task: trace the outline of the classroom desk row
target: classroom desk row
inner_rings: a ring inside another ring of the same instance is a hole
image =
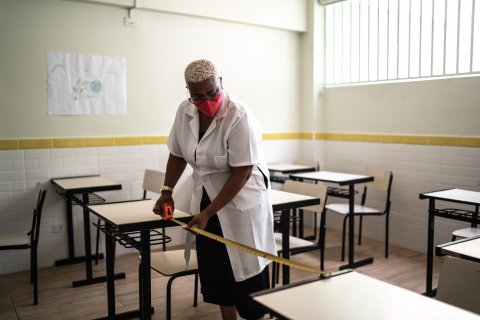
[[[115,305],[114,280],[126,276],[122,274],[114,275],[114,253],[115,239],[106,236],[107,276],[94,278],[92,274],[92,258],[90,246],[90,225],[89,210],[106,222],[106,231],[113,232],[139,231],[140,235],[138,247],[142,257],[149,257],[141,261],[141,291],[139,295],[140,302],[139,311],[143,318],[148,320],[151,316],[150,285],[150,229],[173,226],[172,222],[167,222],[152,213],[153,204],[152,200],[134,201],[95,205],[89,205],[89,193],[103,191],[121,189],[121,185],[99,176],[93,177],[83,177],[51,179],[53,183],[66,200],[67,206],[67,225],[69,244],[69,256],[66,263],[85,261],[86,267],[86,279],[73,282],[73,286],[82,285],[107,281],[108,309],[109,318],[117,318],[115,311]],[[478,222],[478,210],[470,215],[446,215],[444,211],[435,207],[435,200],[439,200],[476,205],[480,205],[480,192],[455,189],[449,189],[440,191],[420,194],[420,199],[429,199],[428,249],[427,256],[427,286],[426,295],[433,296],[435,291],[431,286],[432,279],[434,216],[470,222]],[[289,226],[288,221],[290,210],[319,203],[319,199],[295,194],[291,194],[276,190],[271,190],[271,198],[274,211],[282,211],[281,221],[283,237],[282,248],[289,248]],[[300,180],[306,179],[316,181],[332,182],[344,186],[348,186],[350,211],[353,212],[354,198],[354,184],[372,181],[373,177],[321,171],[319,172],[306,172],[292,175],[292,178]],[[75,257],[73,249],[73,229],[71,219],[72,212],[71,208],[72,202],[76,202],[82,206],[84,222],[85,246],[85,257]],[[372,257],[358,262],[354,262],[353,223],[354,219],[349,219],[352,223],[349,227],[349,255],[348,264],[341,267],[351,269],[374,261]],[[290,282],[288,266],[283,266],[283,284],[286,285]],[[180,212],[175,213],[182,220],[188,221],[191,217]],[[283,250],[283,256],[289,259],[289,250]],[[134,220],[130,220],[131,212],[136,212]]]
[[[86,266],[86,280],[73,281],[73,286],[83,285],[107,281],[108,311],[109,318],[128,317],[140,313],[142,319],[149,319],[151,315],[151,302],[150,247],[151,243],[150,236],[150,230],[159,228],[177,226],[173,222],[162,219],[152,211],[155,201],[151,200],[118,202],[93,205],[89,205],[89,193],[110,190],[118,190],[122,186],[104,178],[97,176],[53,179],[52,182],[67,201],[67,215],[71,217],[72,212],[71,207],[72,203],[78,194],[82,195],[83,202],[77,202],[82,206],[83,210],[85,241],[85,255],[82,259]],[[139,311],[135,311],[120,315],[116,315],[115,306],[114,280],[125,276],[124,274],[114,275],[114,257],[115,237],[106,235],[106,277],[92,277],[92,261],[90,237],[90,220],[89,215],[90,211],[96,215],[105,222],[105,231],[107,235],[122,234],[123,238],[128,237],[128,233],[139,232],[139,237],[135,239],[130,239],[129,243],[138,249],[142,257],[140,269]],[[283,240],[282,248],[289,248],[289,227],[288,222],[290,214],[290,210],[301,207],[319,204],[320,200],[318,198],[274,190],[271,190],[270,194],[273,210],[281,212]],[[283,266],[283,283],[287,285],[290,281],[289,266]],[[177,210],[174,215],[182,221],[189,221],[192,217]],[[74,256],[74,250],[69,250],[69,263],[76,262],[79,258]],[[69,225],[69,242],[73,235],[73,227]],[[289,259],[289,250],[283,250],[283,257]]]
[[[480,223],[479,211],[480,203],[480,192],[454,188],[449,189],[429,192],[419,194],[419,199],[428,199],[429,201],[427,235],[428,233],[427,254],[426,283],[426,289],[425,294],[431,297],[435,296],[436,290],[432,287],[433,267],[434,243],[435,218],[438,217],[460,221],[467,222],[474,226]],[[306,180],[328,182],[336,183],[340,185],[349,185],[349,191],[348,193],[350,214],[352,214],[354,202],[354,196],[353,192],[355,184],[364,182],[373,181],[373,177],[364,177],[324,171],[314,172],[315,168],[306,166],[286,164],[271,164],[268,168],[275,172],[286,174],[290,174],[290,178],[296,180]],[[354,268],[374,261],[371,257],[358,262],[353,262],[354,248],[354,236],[353,223],[354,219],[349,218],[349,261],[345,268]],[[438,208],[438,201],[463,204],[473,206],[474,210],[470,210],[451,208]]]
[[[140,237],[137,241],[139,250],[142,257],[140,265],[139,312],[142,319],[150,319],[152,310],[151,303],[150,242],[150,229],[178,226],[170,220],[165,220],[151,212],[155,202],[154,200],[142,200],[140,201],[130,201],[88,206],[89,210],[101,219],[105,221],[107,232],[110,234],[115,233],[124,234],[135,231],[140,232]],[[317,198],[274,190],[271,190],[270,194],[273,210],[282,212],[282,224],[287,226],[282,228],[283,235],[283,247],[289,248],[289,230],[288,226],[289,210],[300,207],[319,204],[320,200]],[[118,317],[115,310],[114,267],[114,252],[115,238],[110,236],[106,238],[107,289],[108,303],[108,318],[114,318]],[[174,217],[181,221],[186,222],[190,220],[191,216],[175,209]],[[283,266],[284,277],[283,280],[285,285],[289,283],[289,266]],[[284,250],[283,257],[289,259],[289,250]],[[131,311],[127,313],[131,316]]]

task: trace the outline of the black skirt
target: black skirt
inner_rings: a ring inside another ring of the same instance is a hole
[[[249,319],[254,319],[259,318],[266,313],[262,308],[251,308],[248,295],[254,292],[270,288],[268,266],[261,273],[246,280],[236,283],[233,273],[227,250],[225,245],[214,240],[205,237],[197,234],[196,239],[197,258],[198,262],[202,296],[205,302],[225,306],[236,306],[237,311],[242,318]],[[209,220],[206,226],[205,230],[223,237],[221,226],[217,215],[215,214]],[[202,212],[210,203],[210,200],[204,188],[200,208]]]

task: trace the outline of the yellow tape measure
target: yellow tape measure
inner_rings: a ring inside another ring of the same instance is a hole
[[[307,271],[318,274],[323,275],[330,275],[330,272],[326,272],[321,270],[280,257],[271,254],[242,244],[222,237],[204,230],[194,227],[187,229],[196,233],[217,241],[229,246],[242,250],[246,252],[269,260],[275,262],[279,264],[286,265],[296,269]],[[183,227],[187,224],[173,218],[169,219]]]

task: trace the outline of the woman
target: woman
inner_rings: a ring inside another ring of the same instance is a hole
[[[213,63],[207,60],[198,60],[189,64],[185,70],[185,81],[191,97],[180,104],[167,144],[170,152],[166,171],[165,184],[153,212],[163,216],[163,207],[165,203],[173,204],[172,191],[188,163],[193,167],[194,190],[191,205],[191,213],[197,213],[186,228],[196,227],[261,250],[276,254],[273,232],[272,210],[268,194],[269,185],[268,172],[262,156],[260,128],[249,108],[223,91],[222,82]],[[229,247],[197,234],[196,239],[197,257],[203,298],[205,302],[219,305],[223,319],[236,319],[237,311],[242,318],[255,319],[263,317],[264,311],[249,306],[248,295],[253,292],[269,288],[268,260],[251,255],[238,249]]]

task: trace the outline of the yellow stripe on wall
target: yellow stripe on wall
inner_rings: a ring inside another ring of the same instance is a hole
[[[53,139],[23,139],[19,140],[19,149],[48,149],[53,148]]]
[[[419,135],[373,134],[357,133],[307,132],[279,132],[277,133],[263,133],[263,140],[313,140],[322,140],[379,143],[406,144],[443,146],[473,147],[480,148],[480,136],[441,136]],[[111,137],[60,138],[32,139],[8,139],[0,140],[0,150],[48,149],[59,148],[70,148],[95,147],[166,144],[169,136],[163,135],[161,136],[135,136]]]
[[[54,148],[75,148],[84,147],[86,146],[85,139],[86,138],[64,138],[60,139],[55,139],[53,140],[53,144]]]
[[[18,150],[19,148],[19,140],[11,139],[13,140],[0,140],[0,150]]]

